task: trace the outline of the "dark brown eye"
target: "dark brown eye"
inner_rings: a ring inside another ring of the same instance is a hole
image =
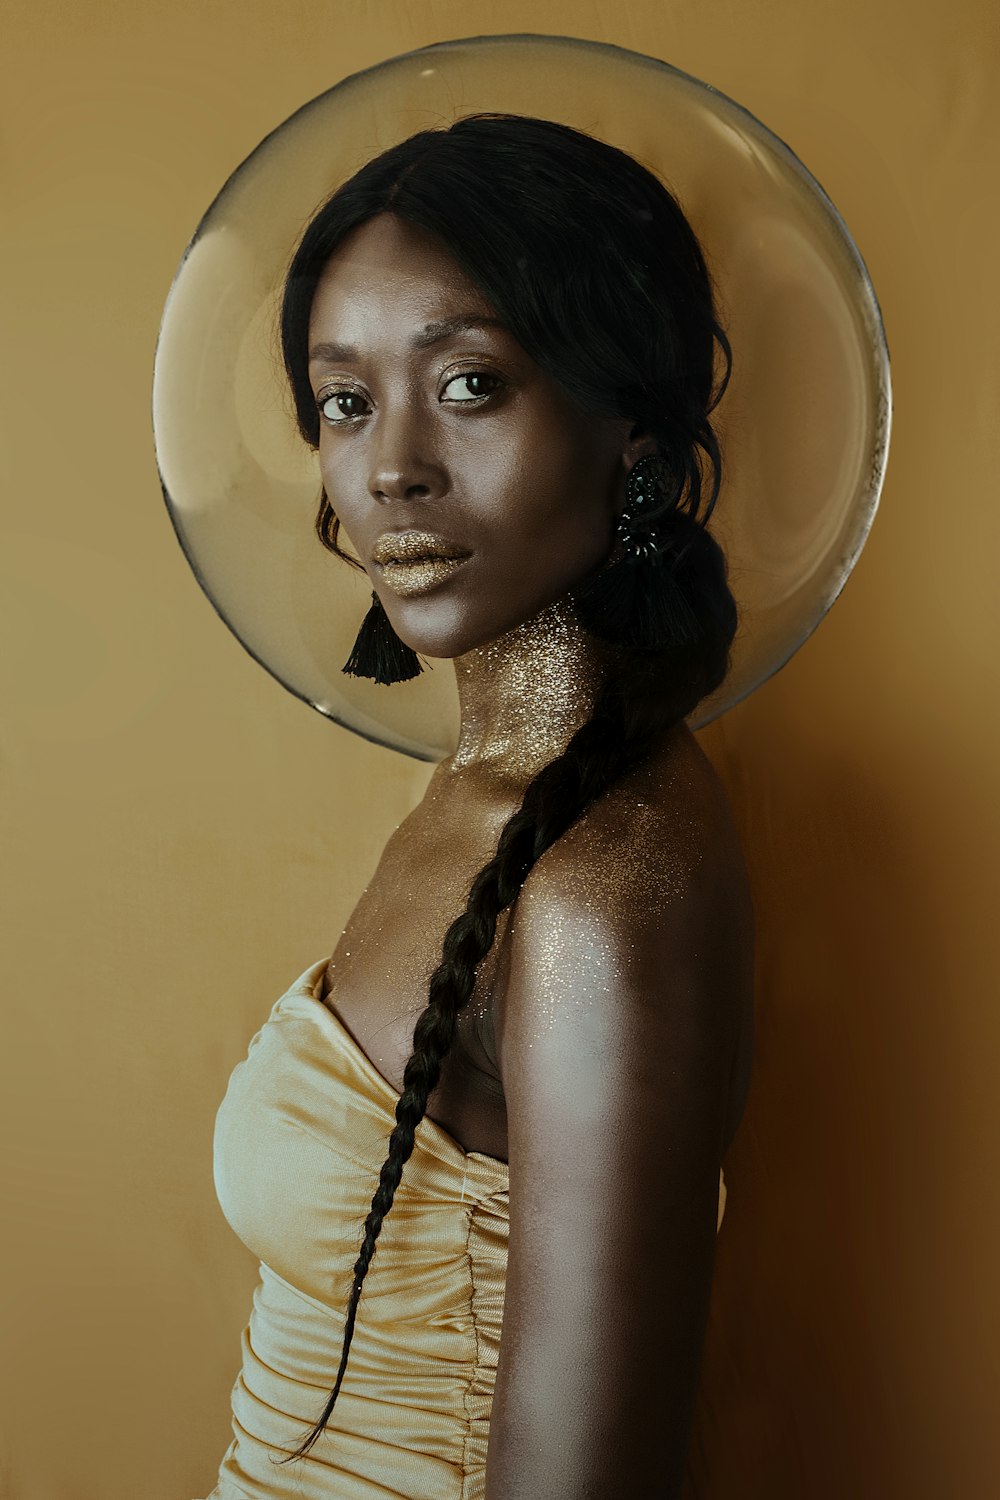
[[[484,371],[482,372],[467,372],[454,377],[448,381],[444,389],[448,391],[454,386],[464,383],[469,393],[469,395],[446,398],[461,403],[481,400],[493,393],[502,383],[498,377]]]
[[[317,401],[317,406],[324,419],[333,425],[341,424],[363,414],[360,410],[350,408],[352,402],[364,406],[363,398],[356,392],[342,390],[324,393]]]

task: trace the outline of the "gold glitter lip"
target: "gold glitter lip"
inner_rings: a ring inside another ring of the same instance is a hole
[[[391,591],[402,597],[416,596],[430,591],[463,566],[468,559],[468,555],[456,557],[432,556],[418,557],[411,561],[392,561],[382,565],[380,570],[381,578]]]
[[[393,563],[408,563],[429,561],[463,559],[469,555],[465,550],[432,533],[411,530],[402,532],[389,532],[381,534],[376,540],[372,550],[372,560],[381,567]]]

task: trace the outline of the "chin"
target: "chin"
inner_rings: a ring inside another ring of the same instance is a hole
[[[566,589],[535,599],[525,599],[519,604],[496,607],[499,601],[484,599],[484,589],[471,587],[467,577],[460,588],[445,582],[409,597],[401,597],[383,586],[378,592],[390,622],[401,640],[419,654],[441,659],[455,659],[498,640],[515,628],[533,619],[565,594]]]
[[[419,654],[442,659],[454,658],[474,646],[466,643],[471,640],[470,623],[455,602],[429,597],[402,600],[392,594],[380,594],[389,621],[399,638],[408,646]]]
[[[398,636],[418,654],[440,659],[455,659],[495,641],[531,615],[495,620],[472,617],[453,603],[428,600],[390,600],[385,612]]]
[[[494,632],[488,630],[484,633],[467,630],[429,629],[417,627],[409,629],[401,624],[396,631],[400,638],[419,655],[442,660],[454,660],[496,639],[503,631]]]

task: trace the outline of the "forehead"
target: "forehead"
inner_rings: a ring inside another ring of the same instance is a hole
[[[431,232],[385,212],[352,230],[323,267],[312,306],[310,324],[312,332],[335,324],[346,337],[348,326],[362,325],[375,313],[414,321],[445,316],[458,310],[494,314],[490,302],[454,259],[445,245]]]

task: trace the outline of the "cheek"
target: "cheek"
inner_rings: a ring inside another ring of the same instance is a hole
[[[352,531],[352,525],[365,508],[366,488],[359,473],[355,472],[349,453],[332,451],[332,445],[324,443],[321,437],[319,453],[319,471],[325,492],[344,529],[350,538]]]
[[[534,607],[574,585],[602,561],[610,546],[610,527],[596,506],[581,505],[581,495],[569,490],[535,491],[520,494],[528,504],[500,522],[491,547],[490,568],[495,570],[496,584],[506,598]]]
[[[577,448],[560,463],[549,463],[540,469],[536,466],[531,483],[519,492],[531,498],[525,528],[532,544],[551,560],[589,564],[609,546],[613,526],[610,477],[602,483],[602,469],[596,457],[581,461],[581,450]]]

